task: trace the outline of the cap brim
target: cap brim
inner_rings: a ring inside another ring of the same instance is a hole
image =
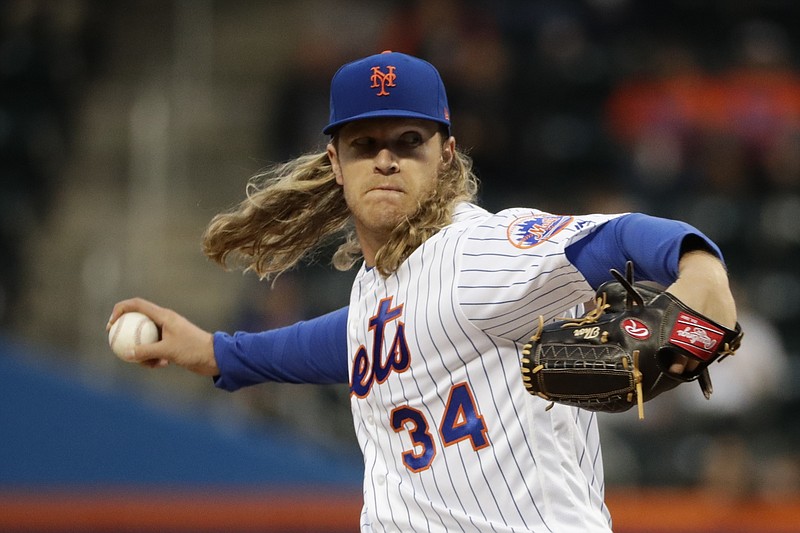
[[[375,118],[414,118],[432,121],[446,126],[449,132],[450,122],[445,119],[431,116],[426,114],[402,110],[375,110],[330,123],[322,131],[323,134],[333,134],[339,128],[348,123],[360,120]]]

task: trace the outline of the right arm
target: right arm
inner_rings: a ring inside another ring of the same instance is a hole
[[[135,298],[123,301],[114,306],[107,328],[124,312],[139,311],[153,319],[161,333],[161,340],[156,343],[138,346],[123,358],[128,361],[155,368],[175,364],[200,375],[213,376],[218,387],[231,391],[245,386],[268,381],[324,384],[349,382],[348,369],[346,328],[348,308],[346,307],[319,317],[282,328],[256,333],[239,332],[233,335],[220,332],[212,334],[196,326],[174,311],[160,307],[146,300]]]
[[[289,326],[257,333],[238,332],[233,335],[220,332],[215,333],[213,339],[215,357],[220,371],[219,376],[215,378],[215,385],[221,389],[232,391],[242,387],[269,381],[276,382],[324,384],[349,383],[347,351],[347,323],[348,307],[335,311],[307,321],[302,321]]]
[[[146,315],[156,323],[160,334],[160,339],[157,343],[139,345],[120,357],[126,361],[157,369],[173,363],[203,376],[216,376],[219,372],[213,351],[213,336],[190,322],[182,316],[169,309],[164,308],[142,298],[134,298],[119,302],[114,307],[106,327],[107,332],[116,320],[126,312],[137,311]]]

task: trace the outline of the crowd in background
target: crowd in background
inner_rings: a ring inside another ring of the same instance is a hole
[[[70,150],[74,107],[80,100],[80,90],[89,76],[96,53],[90,36],[91,29],[82,13],[76,13],[69,7],[63,10],[54,5],[47,8],[35,2],[12,2],[0,6],[0,167],[2,174],[0,178],[0,324],[5,324],[18,296],[18,289],[24,269],[21,254],[21,241],[28,236],[30,228],[43,220],[50,205],[51,198]]]
[[[706,483],[732,491],[800,490],[798,358],[791,341],[800,315],[800,92],[800,6],[791,1],[733,2],[635,2],[631,0],[544,1],[507,0],[493,1],[424,0],[413,2],[309,2],[307,30],[293,38],[270,120],[264,119],[263,152],[252,156],[281,161],[326,142],[319,132],[327,113],[327,86],[335,68],[343,62],[386,48],[425,57],[438,67],[447,85],[456,139],[473,156],[482,185],[481,202],[491,209],[527,204],[553,212],[615,212],[632,210],[689,221],[710,235],[723,248],[740,305],[746,340],[736,362],[711,369],[717,391],[712,402],[698,404],[699,388],[692,386],[648,410],[648,424],[631,424],[619,418],[608,419],[609,477],[632,483]],[[102,2],[16,2],[5,4],[0,22],[0,319],[14,309],[15,289],[27,269],[18,247],[30,227],[46,216],[48,203],[70,149],[72,113],[88,80],[103,73],[104,12],[127,9]],[[277,292],[253,292],[242,304],[236,328],[251,329],[293,322],[314,308],[314,299],[302,279],[327,275],[316,268],[281,279]],[[244,393],[262,415],[281,417],[299,408],[276,388]],[[318,403],[338,404],[336,424],[347,424],[347,400],[324,388]],[[320,417],[309,416],[296,424],[322,424]],[[239,3],[214,2],[216,11]],[[707,460],[713,457],[730,459],[722,465]]]
[[[443,0],[431,2],[399,3],[382,22],[373,49],[394,48],[431,59],[447,81],[457,139],[474,157],[482,182],[483,202],[491,208],[532,203],[552,211],[612,211],[635,210],[687,220],[710,234],[724,249],[732,272],[742,284],[743,297],[787,334],[800,315],[800,277],[793,266],[800,257],[800,48],[789,28],[800,19],[800,10],[787,2],[717,3],[668,2],[653,6],[627,1],[547,2],[465,2]],[[271,154],[282,160],[320,141],[318,123],[328,104],[323,88],[337,65],[355,54],[344,38],[340,46],[312,35],[300,43],[286,81],[279,121],[269,124],[277,141]]]

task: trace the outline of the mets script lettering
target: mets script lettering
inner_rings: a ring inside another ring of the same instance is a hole
[[[388,72],[385,73],[381,71],[379,66],[371,67],[372,73],[370,79],[372,83],[371,88],[380,88],[380,90],[377,94],[377,96],[388,96],[389,94],[385,87],[395,87],[396,74],[395,73],[395,66],[387,66]]]
[[[410,367],[410,355],[405,334],[405,324],[397,319],[402,316],[403,304],[391,308],[392,296],[380,301],[377,313],[369,321],[369,328],[373,333],[371,356],[364,345],[360,346],[355,355],[351,379],[351,392],[357,396],[364,399],[369,393],[374,382],[383,383],[392,372],[403,372]],[[382,353],[386,325],[394,320],[398,320],[396,331],[388,352],[384,357]]]

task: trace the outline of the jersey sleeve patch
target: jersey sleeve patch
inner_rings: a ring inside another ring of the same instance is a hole
[[[534,247],[550,239],[572,222],[573,216],[547,215],[529,215],[518,218],[511,223],[507,230],[507,236],[510,243],[514,246],[521,249],[526,249]]]

